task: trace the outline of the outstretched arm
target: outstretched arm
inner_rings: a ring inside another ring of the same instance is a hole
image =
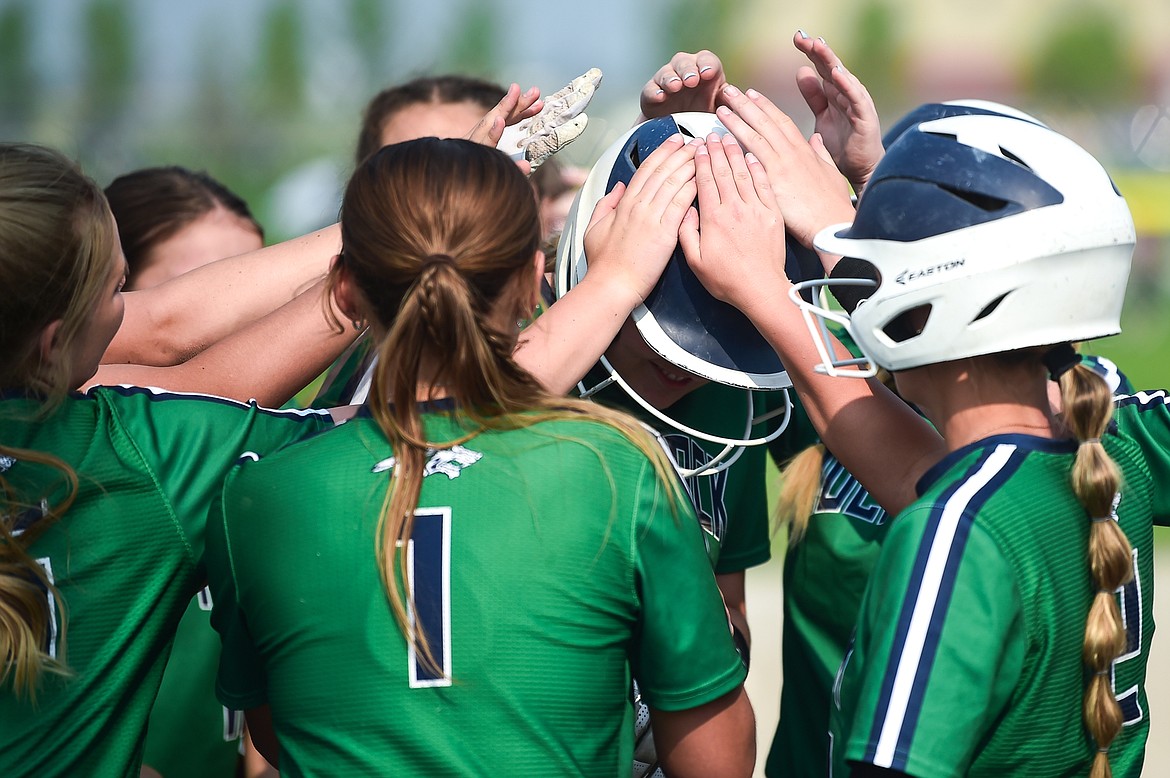
[[[189,360],[175,366],[161,367],[138,365],[102,365],[84,388],[101,384],[129,384],[220,396],[246,402],[254,398],[261,406],[276,407],[285,402],[322,372],[358,334],[349,326],[340,331],[326,317],[325,281],[321,281],[272,313],[224,338]]]
[[[316,232],[236,257],[216,261],[147,290],[124,293],[125,313],[123,322],[103,357],[103,363],[163,366],[182,362],[242,327],[268,314],[291,300],[323,276],[340,247],[340,230],[334,225]]]
[[[794,46],[807,56],[812,65],[799,68],[796,77],[797,86],[815,118],[815,132],[820,135],[835,164],[851,183],[859,195],[884,153],[877,110],[867,89],[843,64],[823,38],[812,38],[801,30],[794,36]]]
[[[915,486],[921,474],[945,453],[941,436],[878,380],[843,379],[816,373],[814,366],[821,361],[798,309],[787,296],[791,285],[784,272],[784,210],[771,185],[772,177],[752,153],[746,155],[731,134],[720,139],[713,135],[695,157],[700,213],[689,212],[680,237],[689,264],[712,295],[741,309],[781,357],[801,402],[824,443],[887,511],[894,515],[916,498]],[[842,357],[846,351],[836,343]]]
[[[589,267],[581,281],[522,332],[513,357],[552,393],[565,394],[578,382],[607,349],[626,318],[648,296],[677,245],[682,219],[696,195],[693,158],[699,142],[685,144],[680,134],[663,142],[638,168],[627,187],[619,185],[597,203],[584,238]]]

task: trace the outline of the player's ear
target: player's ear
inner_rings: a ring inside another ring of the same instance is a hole
[[[357,322],[365,319],[364,298],[340,255],[333,257],[330,273],[333,277],[332,289],[334,300],[340,312],[350,321]]]
[[[60,358],[60,342],[58,338],[63,320],[55,319],[47,324],[41,332],[38,338],[38,350],[41,363],[46,365],[51,364]]]

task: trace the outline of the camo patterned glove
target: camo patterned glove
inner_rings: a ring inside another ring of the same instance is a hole
[[[517,160],[527,159],[533,172],[546,160],[581,135],[588,123],[588,117],[583,112],[591,100],[602,79],[602,72],[597,68],[592,68],[549,97],[544,99],[544,106],[540,113],[515,125],[506,127],[497,147]]]

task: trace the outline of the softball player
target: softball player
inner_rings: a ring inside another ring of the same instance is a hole
[[[20,292],[8,296],[3,315],[4,391],[0,399],[0,476],[4,489],[0,602],[4,692],[0,697],[0,771],[5,775],[138,775],[146,722],[179,617],[203,581],[201,559],[206,509],[241,450],[271,450],[330,424],[325,413],[274,413],[216,398],[166,399],[156,391],[126,387],[96,388],[83,395],[68,392],[88,380],[122,319],[121,283],[126,270],[102,191],[63,156],[37,146],[0,145],[0,194],[8,205],[0,222],[3,287]]]
[[[517,319],[535,303],[543,266],[536,206],[526,179],[505,155],[465,141],[427,138],[383,148],[358,168],[348,186],[342,211],[343,253],[331,280],[350,317],[368,323],[381,338],[368,408],[338,429],[239,468],[229,480],[210,532],[208,565],[215,606],[213,622],[225,640],[218,688],[223,703],[246,709],[255,744],[286,774],[374,774],[391,763],[401,775],[578,773],[617,774],[631,763],[633,722],[628,693],[631,672],[643,677],[667,759],[682,775],[750,774],[754,758],[751,710],[741,686],[745,673],[736,653],[698,528],[660,449],[632,419],[594,405],[552,397],[512,361]],[[273,531],[287,539],[274,549]]]
[[[861,606],[857,635],[840,676],[832,739],[834,774],[1002,775],[1139,773],[1148,727],[1143,686],[1149,644],[1151,520],[1168,514],[1151,476],[1166,472],[1170,422],[1163,393],[1118,400],[1111,428],[1112,395],[1101,377],[1083,364],[1069,342],[1117,333],[1134,236],[1129,210],[1098,162],[1072,142],[1043,126],[1000,116],[959,116],[921,123],[895,142],[870,179],[853,222],[817,231],[816,245],[826,256],[844,256],[827,281],[850,316],[798,302],[810,315],[845,321],[867,358],[893,371],[901,395],[923,409],[943,437],[909,418],[896,399],[874,383],[834,379],[857,366],[832,344],[811,345],[792,338],[794,309],[764,302],[791,285],[765,261],[751,289],[718,266],[737,236],[719,232],[719,202],[746,203],[747,221],[766,233],[782,202],[767,185],[769,161],[814,153],[789,134],[787,119],[769,103],[729,90],[725,94],[742,123],[727,118],[733,132],[768,126],[744,154],[725,142],[696,157],[704,234],[687,236],[688,257],[715,294],[742,307],[781,352],[826,443],[890,510],[897,510]],[[723,170],[748,173],[757,187],[735,192],[716,186]],[[1060,382],[1063,414],[1054,417],[1045,389],[1047,377]],[[866,431],[884,442],[879,452],[865,442]]]

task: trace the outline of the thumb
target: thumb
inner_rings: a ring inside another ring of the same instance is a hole
[[[814,132],[809,140],[809,145],[818,156],[824,161],[831,165],[835,165],[831,155],[825,146],[824,141],[820,133]]]
[[[626,185],[622,182],[617,182],[612,190],[599,200],[595,206],[586,229],[587,231],[614,212],[626,189]]]

